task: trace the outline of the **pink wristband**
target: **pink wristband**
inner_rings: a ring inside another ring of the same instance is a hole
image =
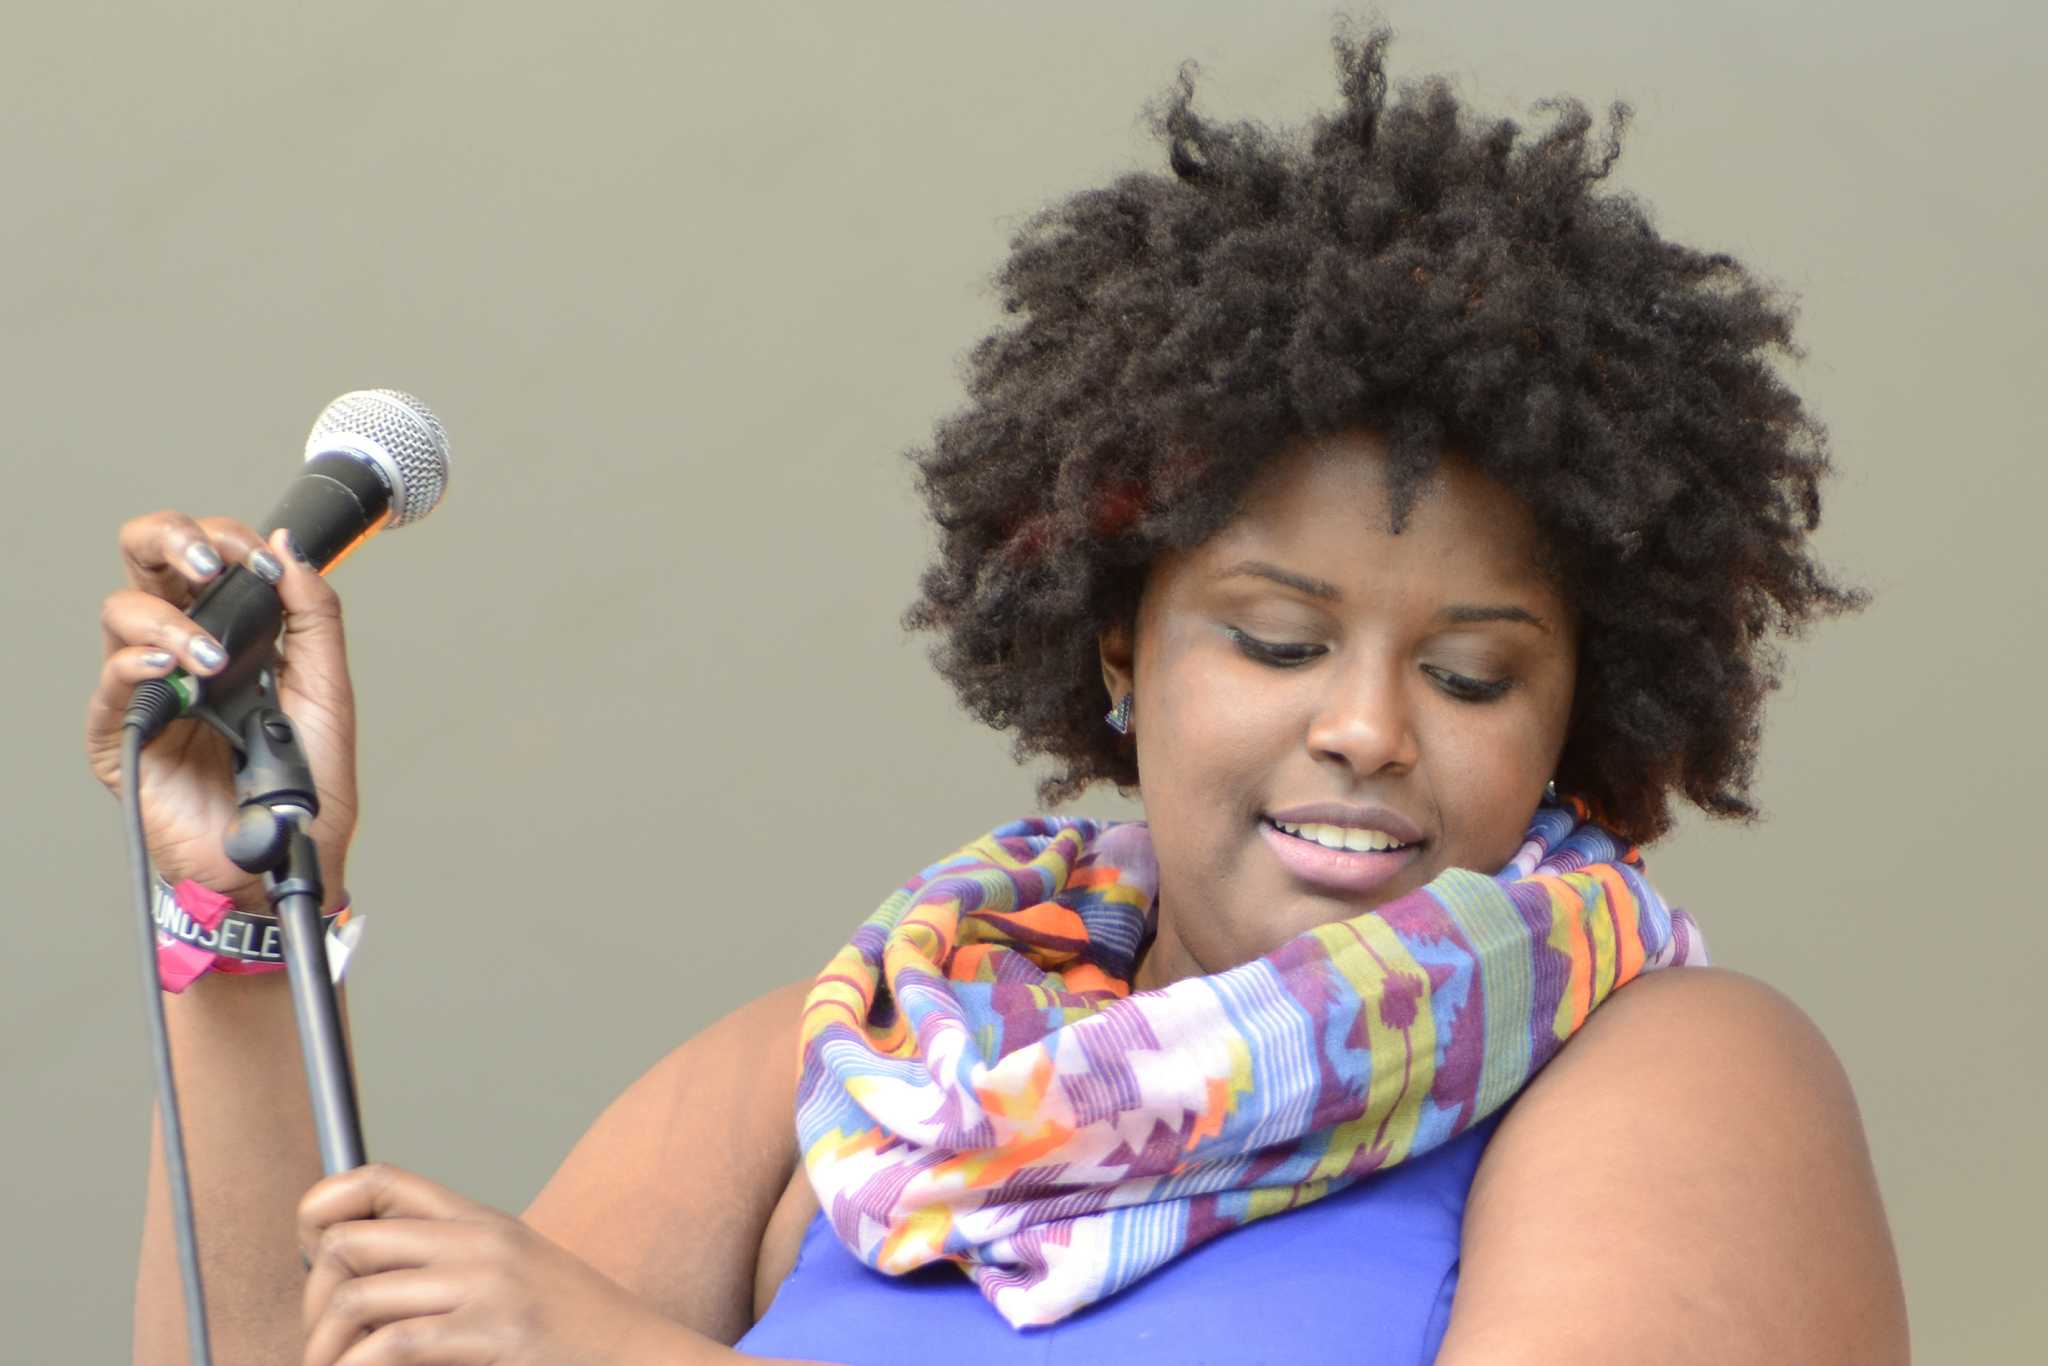
[[[236,911],[232,899],[188,878],[173,886],[158,878],[156,912],[159,978],[164,989],[177,994],[210,971],[239,975],[277,971],[284,968],[281,931],[276,918]],[[360,926],[353,926],[347,935],[339,933],[352,920],[346,896],[341,907],[323,918],[331,966],[337,981]]]
[[[184,927],[166,926],[165,883],[158,879],[157,923],[158,967],[162,988],[173,993],[182,993],[191,983],[215,967],[218,955],[196,942],[196,937],[180,937],[176,931]],[[202,930],[214,933],[233,904],[231,899],[187,878],[169,891],[171,903]]]

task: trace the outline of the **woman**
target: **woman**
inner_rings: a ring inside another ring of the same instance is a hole
[[[1655,898],[1629,846],[1666,832],[1672,796],[1744,817],[1774,634],[1856,605],[1810,558],[1824,435],[1768,363],[1790,340],[1788,310],[1731,260],[1662,241],[1632,202],[1597,189],[1619,150],[1571,103],[1538,135],[1465,117],[1441,82],[1387,93],[1384,32],[1339,47],[1343,104],[1296,139],[1197,118],[1186,81],[1162,114],[1172,175],[1134,176],[1051,207],[1020,238],[1000,281],[1013,322],[974,352],[967,404],[919,458],[942,544],[909,620],[938,633],[937,663],[974,713],[1060,763],[1047,802],[1106,779],[1141,795],[1146,823],[1020,822],[934,863],[881,908],[821,977],[769,994],[685,1044],[616,1101],[517,1220],[388,1166],[319,1181],[283,988],[273,977],[208,975],[170,1002],[221,1359],[310,1362],[701,1362],[747,1353],[850,1361],[1036,1360],[1058,1348],[1145,1360],[1902,1361],[1903,1297],[1857,1114],[1838,1062],[1796,1007],[1734,973],[1648,969],[1700,961],[1690,922]],[[138,680],[219,663],[180,607],[229,560],[275,581],[288,616],[282,692],[326,784],[317,834],[330,887],[341,889],[354,817],[352,705],[335,597],[289,550],[232,521],[158,512],[122,528],[130,586],[106,599],[107,660],[88,712],[88,753],[111,786],[121,710]],[[189,725],[151,748],[142,789],[156,867],[255,906],[261,892],[218,854],[229,789],[220,747]],[[136,1322],[139,1360],[180,1360],[175,1266],[155,1161]]]

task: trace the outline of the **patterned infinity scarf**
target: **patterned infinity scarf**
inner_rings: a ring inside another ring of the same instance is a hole
[[[1612,991],[1647,969],[1706,962],[1697,928],[1649,887],[1635,851],[1585,819],[1582,807],[1538,809],[1521,850],[1496,877],[1456,869],[1378,909],[1306,932],[1264,957],[1222,973],[1132,995],[1127,980],[1146,933],[1158,878],[1147,826],[1044,817],[1007,824],[928,868],[881,905],[821,974],[804,1007],[798,1130],[808,1174],[841,1241],[869,1266],[899,1274],[942,1259],[962,1265],[1012,1326],[1050,1323],[1115,1292],[1208,1238],[1260,1217],[1299,1206],[1445,1142],[1507,1103]]]

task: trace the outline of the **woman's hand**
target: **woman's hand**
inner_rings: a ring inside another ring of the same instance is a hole
[[[412,1173],[378,1163],[325,1179],[310,1190],[299,1205],[300,1241],[311,1263],[303,1303],[308,1338],[303,1366],[629,1366],[682,1366],[734,1358],[729,1350],[673,1322],[516,1218],[471,1201]]]
[[[331,908],[341,897],[346,856],[356,821],[354,707],[337,596],[310,565],[294,557],[282,530],[266,545],[252,528],[227,518],[193,519],[173,510],[132,519],[120,529],[120,550],[128,586],[105,597],[101,612],[106,659],[86,710],[85,746],[92,773],[118,796],[123,713],[137,684],[181,667],[202,681],[221,667],[220,648],[185,612],[194,599],[232,563],[274,583],[284,610],[284,655],[274,671],[279,704],[295,724],[319,787],[320,811],[312,828]],[[236,811],[230,747],[202,721],[176,720],[143,752],[139,787],[150,856],[159,873],[172,883],[188,877],[253,909],[268,909],[261,878],[243,872],[225,857],[221,841]]]

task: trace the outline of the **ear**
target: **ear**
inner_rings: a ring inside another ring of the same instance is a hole
[[[1135,691],[1134,651],[1135,645],[1133,626],[1127,621],[1116,623],[1104,628],[1098,636],[1098,650],[1108,702],[1112,706],[1125,695]]]

